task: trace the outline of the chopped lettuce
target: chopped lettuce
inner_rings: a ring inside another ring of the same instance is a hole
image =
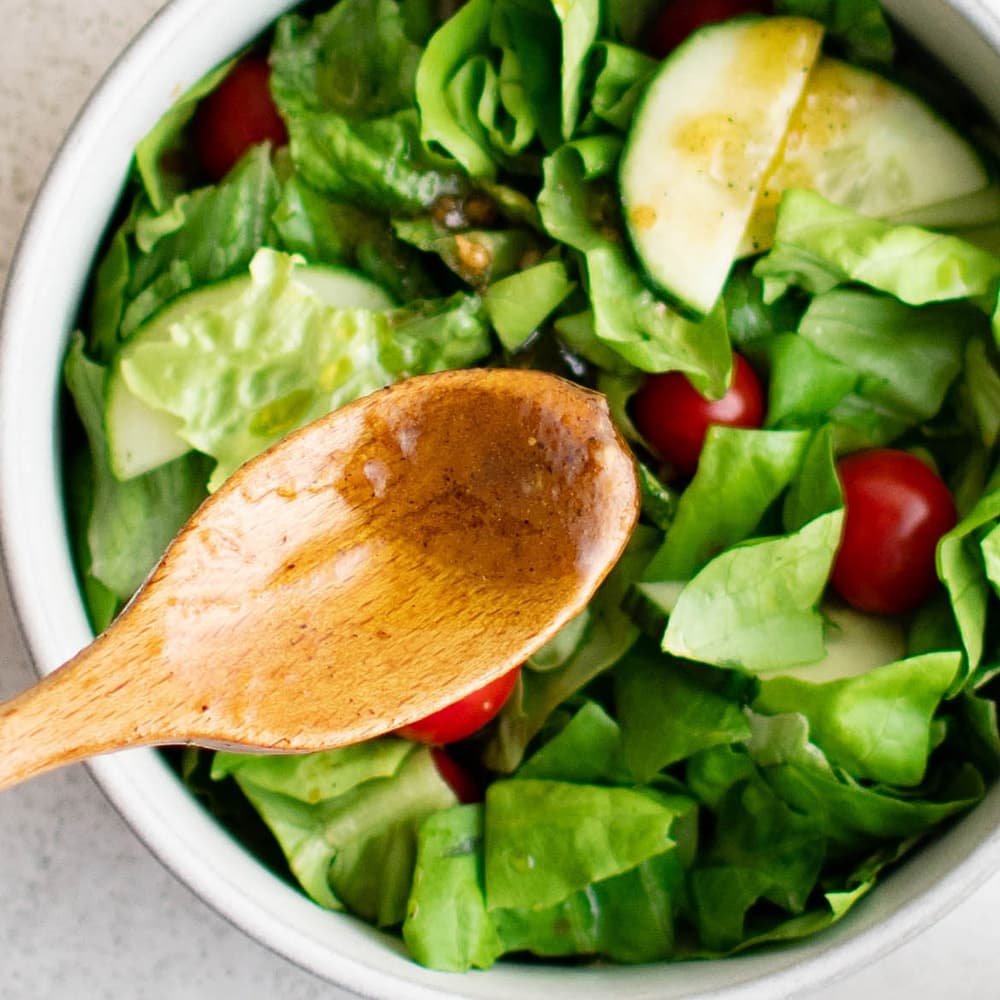
[[[857,777],[896,786],[914,786],[923,781],[932,744],[932,722],[940,702],[950,688],[959,668],[960,653],[931,653],[882,666],[859,676],[820,684],[789,677],[764,678],[754,704],[755,710],[775,715],[797,711],[807,718],[813,739],[833,765],[843,767]]]
[[[694,807],[693,801],[639,790],[534,779],[496,781],[487,789],[485,827],[485,874],[487,907],[492,910],[528,905],[536,909],[555,905],[592,884],[625,872],[676,846],[670,835],[676,819]]]
[[[391,926],[403,920],[412,880],[418,828],[425,818],[456,803],[456,797],[439,773],[428,750],[391,737],[382,741],[301,757],[217,754],[213,767],[213,778],[233,777],[275,835],[295,875],[311,898],[325,907],[339,909],[345,905],[381,926]]]
[[[662,641],[663,649],[673,655],[725,667],[736,667],[756,674],[818,661],[824,656],[823,619],[817,608],[828,578],[841,533],[844,509],[831,459],[829,436],[820,434],[806,450],[784,504],[785,535],[750,539],[722,552],[701,568],[667,608],[669,619]]]
[[[393,0],[344,0],[310,21],[294,13],[278,20],[271,52],[272,93],[288,125],[292,162],[308,184],[336,198],[390,211],[417,212],[460,186],[460,176],[422,146],[414,90],[422,49],[408,38],[403,12]]]
[[[770,431],[715,427],[709,430],[694,479],[680,497],[662,546],[646,568],[642,577],[647,581],[688,580],[715,556],[748,537],[769,508],[784,491],[798,472],[810,435],[802,431]]]
[[[540,366],[604,392],[614,419],[635,453],[642,492],[640,522],[623,556],[587,606],[525,664],[511,698],[486,728],[447,752],[483,786],[485,802],[463,806],[438,770],[439,753],[392,736],[323,754],[269,757],[199,751],[180,771],[225,823],[257,812],[256,850],[315,901],[398,931],[415,960],[443,971],[488,968],[506,954],[631,962],[723,956],[816,933],[836,922],[940,824],[972,807],[1000,774],[996,681],[1000,668],[995,602],[1000,591],[1000,362],[1000,260],[976,228],[943,232],[863,218],[804,190],[783,195],[773,249],[759,260],[735,262],[717,309],[695,322],[659,296],[634,255],[624,231],[616,170],[635,111],[659,63],[643,50],[662,0],[340,0],[325,10],[300,6],[252,44],[270,59],[272,94],[290,132],[288,149],[251,148],[220,183],[203,187],[189,164],[190,120],[231,62],[196,83],[144,138],[89,291],[83,333],[74,336],[64,374],[82,429],[69,428],[68,522],[92,621],[102,627],[137,588],[192,508],[237,466],[304,422],[402,377],[481,363]],[[909,449],[937,467],[953,492],[961,520],[937,548],[941,589],[910,616],[851,627],[827,587],[846,512],[834,462],[847,451],[882,445]],[[767,424],[760,429],[711,428],[692,480],[673,479],[630,416],[631,398],[649,373],[681,372],[709,399],[724,395],[736,346],[767,382]],[[146,406],[172,416],[189,454],[124,483],[112,477],[104,424],[109,371]],[[822,21],[827,49],[905,80],[921,74],[895,42],[878,0],[776,0],[776,12]],[[360,271],[387,291],[394,309],[335,309],[295,278],[300,261]],[[183,315],[157,340],[142,330],[179,296],[249,271],[243,293]]]
[[[764,281],[765,299],[773,301],[793,285],[819,295],[847,282],[857,282],[893,295],[907,305],[968,299],[981,303],[992,313],[1000,280],[1000,258],[956,237],[912,226],[890,224],[864,217],[829,202],[814,192],[803,190],[786,190],[778,211],[778,225],[773,249],[753,269]]]
[[[417,73],[416,98],[421,114],[421,138],[448,153],[474,178],[494,178],[500,166],[521,154],[537,136],[547,145],[554,144],[559,133],[558,110],[545,96],[559,88],[559,65],[552,55],[559,48],[559,26],[548,0],[471,0],[439,28],[427,45]]]
[[[476,304],[460,297],[443,309],[383,313],[329,307],[294,279],[294,258],[264,249],[250,262],[251,286],[238,301],[186,317],[170,328],[170,340],[136,344],[122,364],[122,374],[131,391],[151,408],[173,414],[184,422],[177,433],[193,447],[217,461],[209,486],[214,491],[232,471],[291,430],[400,377],[473,363],[489,352],[489,341]]]
[[[615,671],[616,708],[620,717],[624,757],[635,780],[646,783],[665,768],[714,746],[742,741],[750,737],[750,729],[739,701],[718,690],[709,682],[707,672],[663,654],[652,643],[644,642],[633,647]]]

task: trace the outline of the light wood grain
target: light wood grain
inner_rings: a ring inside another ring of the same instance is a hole
[[[516,666],[582,608],[623,549],[638,514],[638,491],[634,463],[609,418],[605,399],[542,372],[478,369],[416,378],[358,401],[298,432],[239,470],[188,522],[138,595],[109,629],[65,666],[0,709],[0,788],[61,764],[128,746],[181,743],[304,752],[344,745],[389,732],[436,710]]]

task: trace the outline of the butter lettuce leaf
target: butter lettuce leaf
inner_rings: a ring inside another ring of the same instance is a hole
[[[779,210],[774,248],[754,266],[754,273],[764,280],[766,300],[773,301],[793,285],[813,294],[822,294],[846,282],[856,282],[890,294],[909,306],[952,300],[972,299],[992,313],[996,301],[1000,270],[1000,258],[958,238],[914,226],[894,225],[865,217],[831,203],[812,191],[790,190],[784,193]]]
[[[647,572],[639,589],[657,601],[657,588],[667,587],[668,603],[660,602],[670,616],[661,642],[664,651],[685,659],[758,673],[819,661],[824,656],[824,620],[817,607],[826,585],[841,533],[844,513],[842,496],[834,468],[830,432],[824,429],[798,445],[801,460],[784,498],[782,517],[787,534],[750,539],[727,549],[703,566],[689,582],[681,586],[668,580],[651,581]]]
[[[538,908],[556,905],[593,883],[618,875],[675,846],[671,834],[676,818],[693,810],[693,800],[626,788],[574,784],[560,781],[507,779],[493,783],[486,792],[485,867],[487,907],[491,910],[522,907]]]
[[[471,968],[489,968],[506,950],[493,918],[486,907],[483,847],[483,807],[479,805],[462,805],[438,812],[427,818],[420,828],[413,884],[402,929],[403,938],[411,955],[422,965],[443,971],[464,972]]]
[[[537,750],[519,767],[516,774],[518,778],[546,779],[590,783],[630,784],[631,775],[624,756],[621,730],[617,722],[596,702],[588,700],[560,731]]]
[[[277,21],[271,55],[273,96],[289,128],[291,158],[303,178],[313,187],[336,198],[386,210],[414,213],[426,207],[444,192],[456,190],[462,182],[458,174],[421,144],[419,117],[415,101],[415,81],[422,50],[407,34],[404,12],[393,0],[345,0],[311,20],[292,13]]]
[[[232,777],[274,833],[293,872],[311,898],[324,907],[336,909],[346,907],[381,926],[392,926],[403,921],[412,880],[419,826],[429,815],[457,804],[455,795],[440,775],[427,748],[390,738],[356,747],[296,757],[218,754],[213,765],[214,778]]]
[[[714,688],[697,669],[663,654],[649,641],[637,643],[615,669],[615,699],[620,722],[624,755],[634,779],[641,783],[650,781],[663,768],[717,745],[739,742],[750,738],[750,728],[738,700]]]
[[[989,600],[991,591],[981,540],[992,530],[1000,518],[1000,484],[994,478],[976,504],[938,544],[937,555],[938,573],[947,590],[966,656],[966,666],[959,678],[959,682],[963,681],[976,669],[983,657]]]
[[[473,178],[494,178],[500,165],[515,161],[538,137],[547,147],[557,144],[559,133],[559,106],[553,95],[559,95],[559,64],[553,54],[559,50],[559,24],[547,0],[471,0],[440,26],[428,43],[420,63],[416,81],[416,99],[421,112],[421,139],[451,155]]]
[[[237,60],[233,58],[213,69],[184,93],[158,121],[135,147],[135,166],[150,203],[156,212],[164,211],[187,187],[188,179],[184,169],[190,157],[185,156],[184,130],[194,116],[201,99],[213,91],[230,72]],[[176,169],[179,163],[183,169]]]
[[[762,678],[760,690],[753,704],[755,710],[773,714],[799,712],[808,720],[811,737],[832,764],[843,768],[855,777],[897,786],[917,786],[923,781],[933,745],[932,721],[942,699],[946,695],[959,669],[961,656],[956,652],[926,654],[879,667],[859,676],[819,684],[791,677]]]
[[[684,872],[676,850],[663,851],[622,874],[594,883],[549,907],[524,906],[487,909],[484,867],[484,806],[460,806],[434,814],[421,826],[414,884],[403,929],[404,940],[416,959],[429,967],[451,971],[489,967],[502,953],[527,952],[546,957],[596,955],[622,962],[644,962],[671,956],[675,943],[675,921],[685,899]]]
[[[798,472],[811,434],[807,431],[762,431],[714,426],[709,429],[695,476],[678,500],[675,514],[661,547],[643,573],[644,581],[688,580],[718,554],[745,539],[753,532],[767,510],[784,491]]]

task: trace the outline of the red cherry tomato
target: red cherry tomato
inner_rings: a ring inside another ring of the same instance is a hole
[[[655,58],[664,58],[696,30],[708,24],[724,21],[737,16],[753,13],[770,13],[770,4],[762,0],[671,0],[653,24],[650,32],[649,51]]]
[[[194,145],[202,168],[212,181],[219,181],[251,147],[268,140],[277,147],[288,142],[287,129],[274,103],[269,87],[270,69],[264,56],[250,55],[238,62],[217,88],[200,103],[193,122]]]
[[[433,747],[430,751],[436,767],[443,780],[449,785],[461,803],[468,804],[483,801],[483,791],[467,770],[458,763],[444,750],[439,747]]]
[[[850,455],[838,462],[838,472],[844,495],[846,512],[843,535],[830,579],[835,590],[850,604],[862,611],[877,614],[898,614],[912,609],[928,597],[938,582],[935,565],[936,546],[941,537],[955,525],[957,516],[953,498],[941,478],[921,460],[901,450],[875,449]]]
[[[399,729],[398,734],[413,741],[435,745],[448,744],[465,738],[478,730],[496,716],[512,692],[521,671],[519,666],[454,703],[424,718]]]
[[[709,401],[698,392],[683,373],[673,372],[649,376],[632,399],[631,410],[636,427],[642,436],[661,457],[670,463],[679,475],[688,476],[695,472],[709,425],[720,425],[732,427],[756,428],[762,426],[764,415],[764,393],[760,381],[751,366],[742,356],[734,354],[732,383],[726,394],[718,401]]]

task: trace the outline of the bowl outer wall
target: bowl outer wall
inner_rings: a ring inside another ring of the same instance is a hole
[[[535,1000],[619,996],[635,998],[712,997],[721,1000],[760,1000],[798,994],[865,965],[930,925],[1000,867],[1000,788],[949,833],[891,876],[836,927],[806,943],[718,963],[565,969],[508,965],[460,977],[429,972],[407,961],[398,942],[349,917],[323,911],[261,866],[203,811],[153,750],[134,750],[94,760],[88,766],[109,799],[159,859],[214,908],[268,947],[335,983],[370,997],[460,997]],[[0,540],[8,582],[21,628],[38,673],[49,673],[89,641],[92,635],[79,595],[66,534],[61,489],[58,410],[62,358],[93,257],[121,188],[136,142],[169,104],[204,72],[250,40],[290,4],[284,0],[173,0],[156,16],[108,72],[72,128],[42,186],[14,258],[0,314]],[[995,5],[976,0],[935,3],[930,0],[887,0],[886,6],[938,56],[952,65],[1000,121],[1000,16]]]

